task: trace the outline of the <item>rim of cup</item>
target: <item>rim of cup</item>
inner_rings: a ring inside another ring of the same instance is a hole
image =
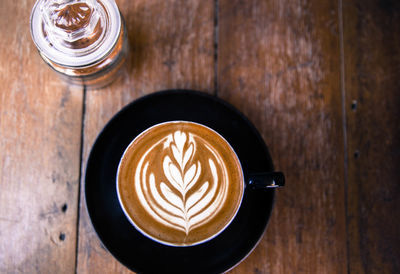
[[[239,211],[243,201],[244,193],[246,186],[243,169],[239,158],[236,152],[227,140],[223,136],[213,129],[200,123],[190,121],[182,120],[174,120],[170,121],[159,123],[152,126],[139,133],[129,144],[124,151],[120,159],[118,166],[116,177],[116,187],[119,204],[123,211],[125,216],[129,221],[141,234],[150,239],[161,244],[174,247],[189,247],[198,245],[209,241],[215,238],[223,232],[232,222],[236,217]],[[216,233],[207,238],[197,242],[190,244],[176,244],[158,239],[142,230],[133,220],[130,216],[123,203],[121,198],[119,186],[119,175],[122,161],[126,154],[137,139],[147,132],[151,130],[156,127],[167,124],[173,124],[176,123],[186,123],[198,125],[207,129],[211,131],[221,138],[227,145],[231,150],[238,163],[239,171],[241,175],[242,189],[240,197],[240,201],[236,209],[235,213],[230,219],[225,226]]]

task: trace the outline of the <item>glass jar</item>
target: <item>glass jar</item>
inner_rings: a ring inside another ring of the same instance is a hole
[[[32,38],[43,60],[69,83],[75,85],[84,85],[90,88],[97,88],[105,86],[117,78],[127,60],[128,48],[128,42],[125,24],[123,19],[114,0],[38,0],[33,8],[30,21]]]

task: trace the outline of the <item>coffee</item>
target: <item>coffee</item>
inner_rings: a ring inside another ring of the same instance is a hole
[[[201,243],[218,235],[232,220],[236,214],[241,204],[244,188],[243,174],[240,163],[235,153],[226,140],[213,130],[197,123],[177,121],[160,124],[149,128],[133,140],[126,150],[119,164],[117,178],[117,187],[120,203],[126,215],[132,224],[142,233],[156,241],[173,246],[186,246]]]

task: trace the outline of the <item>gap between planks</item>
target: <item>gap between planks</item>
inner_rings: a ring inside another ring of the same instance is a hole
[[[78,182],[79,182],[77,202],[77,209],[76,232],[76,237],[75,260],[75,273],[77,273],[78,263],[79,240],[79,228],[80,220],[81,198],[81,188],[83,187],[82,180],[84,166],[83,168],[83,163],[84,137],[85,125],[86,107],[86,103],[87,87],[83,86],[82,110],[82,111],[81,124],[80,148],[79,163],[79,177]]]
[[[219,31],[218,27],[219,21],[219,0],[214,0],[214,90],[215,90],[213,95],[218,96],[218,51],[219,35]]]
[[[344,150],[343,149],[344,156],[344,196],[345,218],[346,244],[347,271],[348,274],[350,274],[350,248],[349,237],[348,204],[348,154],[347,131],[347,122],[346,101],[345,78],[344,40],[343,15],[343,0],[338,0],[338,15],[339,31],[340,55],[340,87],[341,91],[342,111],[343,138],[343,142]]]

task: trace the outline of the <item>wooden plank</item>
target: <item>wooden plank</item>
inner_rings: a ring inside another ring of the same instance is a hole
[[[340,88],[340,59],[338,21],[338,7],[336,1],[303,1],[281,0],[261,1],[219,0],[218,95],[232,103],[246,114],[260,131],[269,147],[276,169],[286,172],[287,184],[284,189],[278,190],[276,204],[266,234],[251,255],[230,273],[345,273],[347,269],[345,214],[344,199],[344,156],[341,95]]]
[[[351,273],[400,273],[400,220],[400,174],[399,170],[400,156],[400,110],[400,86],[399,82],[400,66],[400,1],[360,1],[354,0],[343,3],[344,33],[344,51],[346,102],[348,133],[348,153],[349,157],[348,198],[349,245],[350,249],[349,260]]]
[[[83,162],[85,164],[95,138],[108,120],[125,105],[140,96],[159,90],[173,88],[190,88],[210,92],[214,91],[214,56],[213,37],[214,33],[213,6],[214,2],[201,0],[159,1],[141,0],[135,1],[121,0],[117,2],[126,21],[131,45],[131,55],[130,64],[131,68],[127,70],[124,79],[105,89],[88,91],[86,101],[86,114],[85,118]],[[130,272],[102,248],[99,240],[95,233],[88,217],[82,188],[85,182],[81,181],[81,203],[79,229],[79,244],[77,273],[123,273]]]
[[[71,273],[75,270],[76,248],[76,227],[77,203],[79,184],[79,168],[81,129],[82,89],[68,89],[40,58],[30,37],[29,22],[30,12],[35,0],[19,1],[5,0],[0,5],[0,83],[1,87],[0,94],[0,273]]]

